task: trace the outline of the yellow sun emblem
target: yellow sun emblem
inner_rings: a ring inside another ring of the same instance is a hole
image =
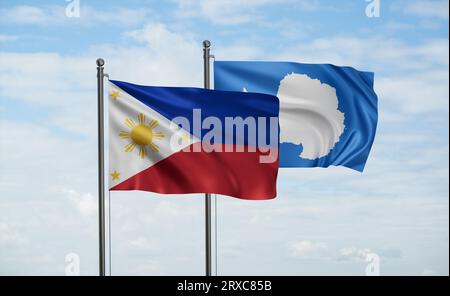
[[[158,126],[158,120],[150,120],[148,124],[146,124],[146,116],[142,113],[138,113],[138,125],[132,119],[128,118],[125,120],[125,124],[132,130],[128,131],[121,131],[119,134],[120,137],[124,139],[131,139],[130,143],[124,147],[125,152],[132,152],[136,146],[139,146],[139,155],[142,160],[147,154],[146,146],[149,146],[153,152],[158,152],[159,148],[154,142],[154,140],[160,140],[164,138],[164,134],[160,132],[154,132],[154,128]]]

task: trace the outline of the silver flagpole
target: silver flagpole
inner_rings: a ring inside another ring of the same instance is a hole
[[[211,204],[211,194],[206,192],[205,197],[205,249],[206,261],[205,259],[206,267],[206,276],[212,276],[212,252],[211,217],[211,213],[212,209]],[[211,43],[207,40],[203,40],[204,76],[204,89],[210,89],[210,47]]]
[[[104,174],[104,103],[104,65],[105,63],[103,59],[99,58],[96,62],[97,66],[97,79],[98,101],[98,179],[99,201],[99,276],[105,276],[105,203],[105,192],[104,187],[105,183]]]

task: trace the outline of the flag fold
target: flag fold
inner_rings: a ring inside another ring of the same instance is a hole
[[[109,190],[140,190],[166,194],[209,193],[222,194],[244,199],[269,199],[276,197],[276,181],[278,169],[278,122],[279,102],[275,96],[263,94],[208,90],[198,88],[142,86],[124,82],[111,80],[109,96]]]
[[[232,91],[255,92],[276,95],[280,101],[280,167],[313,167],[344,166],[362,172],[364,168],[375,137],[377,122],[377,96],[373,90],[374,78],[374,73],[359,71],[353,68],[336,66],[328,64],[307,64],[282,62],[219,61],[214,61],[214,83],[215,89]]]

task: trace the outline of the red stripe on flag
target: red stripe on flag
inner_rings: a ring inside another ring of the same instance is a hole
[[[177,152],[110,189],[111,190],[139,190],[167,194],[210,193],[226,195],[244,199],[257,200],[276,198],[276,182],[278,170],[278,160],[272,163],[260,163],[260,156],[268,154],[259,152],[248,152],[245,146],[245,152]],[[236,146],[232,145],[222,144],[222,151],[225,151],[225,146]],[[194,145],[198,144],[190,145],[191,151]]]

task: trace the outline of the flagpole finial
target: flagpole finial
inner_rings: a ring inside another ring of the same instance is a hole
[[[98,58],[96,61],[97,66],[100,67],[104,66],[105,63],[103,59],[102,58]]]
[[[204,40],[203,43],[203,47],[205,48],[209,48],[211,46],[211,42],[208,40]]]

